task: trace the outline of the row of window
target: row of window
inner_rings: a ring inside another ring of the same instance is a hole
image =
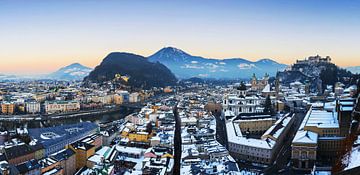
[[[257,148],[246,146],[241,145],[237,144],[229,144],[231,151],[236,152],[242,154],[247,154],[251,153],[253,157],[254,156],[261,157],[265,157],[270,158],[270,152],[267,150]]]
[[[229,104],[241,104],[245,105],[248,104],[260,104],[264,102],[264,100],[240,100],[242,101],[229,100]],[[224,100],[224,104],[227,104],[227,100]]]
[[[342,142],[337,140],[333,141],[320,142],[319,145],[320,149],[337,149],[341,147]]]

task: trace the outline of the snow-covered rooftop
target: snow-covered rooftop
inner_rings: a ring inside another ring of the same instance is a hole
[[[318,134],[310,131],[306,131],[300,130],[302,131],[298,131],[295,136],[292,143],[302,143],[313,144],[317,144],[318,136]]]
[[[270,84],[267,84],[262,91],[263,93],[267,93],[271,92]]]
[[[339,123],[337,119],[337,113],[334,111],[330,112],[323,110],[314,109],[310,108],[305,117],[299,129],[300,130],[305,130],[303,129],[307,126],[312,126],[320,128],[339,128]]]
[[[123,153],[134,154],[138,154],[142,155],[144,153],[145,149],[133,147],[128,147],[124,146],[116,145],[116,150]]]
[[[274,147],[274,142],[268,141],[270,140],[265,140],[250,138],[243,137],[241,132],[240,127],[238,123],[234,123],[233,120],[231,120],[226,123],[226,126],[228,141],[236,144],[253,147],[265,149],[272,149],[273,145]]]

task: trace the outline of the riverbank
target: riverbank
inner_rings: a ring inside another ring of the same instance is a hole
[[[115,108],[117,109],[104,109],[89,111],[79,111],[75,113],[66,113],[51,115],[39,115],[41,114],[35,115],[1,115],[0,117],[0,121],[30,121],[34,120],[41,121],[47,120],[60,119],[78,117],[82,117],[92,115],[103,115],[109,113],[116,112],[118,112],[122,109],[118,108]]]
[[[91,113],[83,113],[80,115],[74,115],[59,117],[43,118],[35,120],[25,119],[27,120],[13,120],[1,121],[0,124],[0,128],[8,130],[13,130],[20,127],[30,128],[34,128],[51,127],[60,125],[73,124],[81,122],[90,122],[95,123],[100,125],[103,124],[119,120],[124,118],[128,115],[130,114],[138,111],[138,109],[130,108],[124,108],[124,107],[119,110],[108,110],[103,112]]]
[[[71,112],[67,113],[51,114],[36,114],[16,115],[0,115],[0,122],[3,121],[31,121],[35,120],[40,121],[50,120],[63,119],[80,117],[84,117],[98,115],[103,115],[112,113],[117,112],[119,112],[125,108],[139,109],[139,106],[133,105],[127,105],[125,106],[117,106],[110,108],[105,108],[90,110]]]

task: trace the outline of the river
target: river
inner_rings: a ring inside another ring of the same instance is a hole
[[[9,130],[13,130],[18,127],[36,128],[45,127],[50,127],[54,126],[67,124],[71,124],[88,121],[91,122],[97,123],[97,124],[110,122],[113,121],[121,119],[130,114],[136,111],[136,109],[133,109],[123,108],[119,111],[105,114],[97,115],[92,115],[77,117],[67,118],[63,118],[51,119],[43,121],[34,120],[30,121],[1,121],[0,124],[0,128],[3,129]]]

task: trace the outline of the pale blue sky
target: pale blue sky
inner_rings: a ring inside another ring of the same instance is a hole
[[[0,1],[0,58],[2,62],[0,66],[0,72],[9,73],[45,73],[74,62],[79,62],[91,67],[96,66],[110,51],[127,51],[147,56],[166,46],[173,46],[193,54],[207,57],[220,58],[240,57],[252,60],[263,58],[271,58],[283,63],[290,64],[297,59],[316,54],[332,56],[334,62],[342,66],[360,65],[359,51],[360,41],[360,1],[333,1],[329,0],[303,1],[210,1],[203,0],[185,1],[148,1],[15,1]]]

